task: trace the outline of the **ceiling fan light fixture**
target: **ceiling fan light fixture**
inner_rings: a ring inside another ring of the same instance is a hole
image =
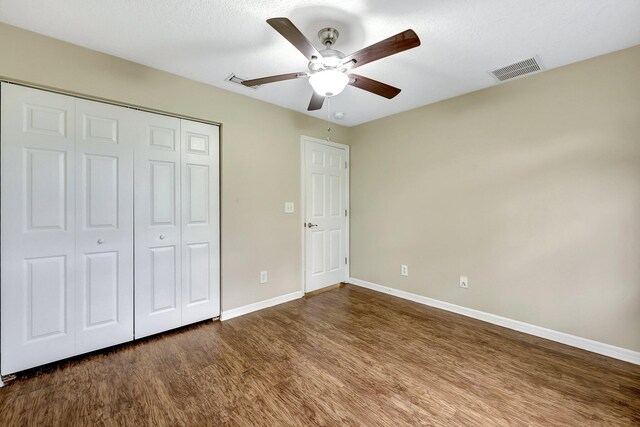
[[[341,93],[347,84],[376,95],[391,99],[400,93],[400,89],[372,79],[352,73],[351,70],[374,61],[417,47],[421,43],[415,31],[408,29],[357,51],[346,57],[342,52],[332,48],[339,37],[339,33],[335,28],[329,27],[323,29],[317,34],[325,49],[318,51],[315,47],[288,18],[284,17],[268,18],[267,23],[282,36],[308,60],[308,72],[300,73],[290,73],[242,81],[242,85],[250,87],[287,80],[291,80],[309,76],[309,81],[314,91],[306,111],[313,111],[320,110],[327,96],[327,106],[331,97]]]
[[[329,97],[337,95],[342,92],[349,82],[348,76],[342,72],[330,69],[317,72],[310,76],[309,81],[314,91],[319,95]]]

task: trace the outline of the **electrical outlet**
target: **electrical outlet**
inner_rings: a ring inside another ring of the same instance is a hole
[[[460,280],[459,285],[461,288],[465,288],[465,289],[469,287],[468,277],[464,276],[460,276]]]
[[[268,282],[268,272],[266,271],[261,271],[260,274],[260,284],[264,284]]]
[[[284,209],[286,214],[287,213],[294,213],[294,202],[285,202]]]
[[[408,266],[406,265],[401,265],[401,273],[399,273],[403,276],[408,276],[409,274],[408,270]]]

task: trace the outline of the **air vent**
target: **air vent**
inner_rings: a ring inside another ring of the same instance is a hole
[[[259,87],[257,86],[250,86],[252,87],[242,85],[242,82],[246,80],[239,77],[232,73],[224,80],[233,83],[238,84],[246,88],[256,89]]]
[[[539,60],[535,57],[533,57],[493,70],[489,72],[499,81],[504,81],[525,75],[537,72],[542,70]]]

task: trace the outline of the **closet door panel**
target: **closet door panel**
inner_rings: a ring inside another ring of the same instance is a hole
[[[136,339],[180,326],[182,322],[182,282],[181,221],[180,203],[181,199],[180,176],[181,172],[180,157],[180,119],[143,112],[137,112],[135,131],[135,251],[136,266],[135,271],[135,333]]]
[[[1,267],[1,373],[8,374],[75,355],[75,290],[75,102],[74,98],[9,84],[2,83],[0,90],[2,118],[0,126],[1,154]]]
[[[133,275],[133,124],[136,112],[129,109],[96,102],[78,99],[76,105],[76,217],[77,315],[77,353],[87,352],[124,342],[133,340]]]
[[[109,330],[123,317],[121,312],[123,304],[118,294],[121,287],[121,281],[119,277],[120,266],[119,253],[115,251],[83,254],[82,267],[85,274],[81,281],[83,285],[81,302],[83,324],[82,329],[84,333],[93,328],[99,329],[106,334],[114,332]],[[125,334],[125,339],[132,340],[132,329]],[[111,342],[106,342],[101,346],[108,346]]]
[[[150,248],[150,301],[151,307],[150,311],[151,315],[155,315],[165,312],[174,312],[181,309],[178,305],[178,292],[179,286],[177,282],[177,261],[176,257],[177,251],[175,245]]]
[[[212,299],[211,284],[212,279],[211,274],[211,252],[209,243],[186,244],[186,260],[185,265],[188,269],[186,276],[186,306],[191,307],[200,303],[206,303]],[[206,317],[214,317],[215,311],[212,316]]]
[[[219,130],[217,126],[184,120],[181,121],[182,172],[182,324],[187,324],[219,316],[220,312],[219,275],[219,158]]]

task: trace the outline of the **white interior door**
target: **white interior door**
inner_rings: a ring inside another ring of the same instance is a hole
[[[348,194],[348,146],[304,137],[303,142],[304,157],[305,225],[305,291],[310,292],[348,279],[348,210],[347,206]]]
[[[3,375],[75,355],[75,229],[75,102],[74,98],[3,83],[1,87],[1,233],[1,323],[2,345],[1,371]]]
[[[87,352],[128,341],[133,339],[133,140],[132,110],[101,103],[78,99],[76,105],[76,234],[77,301],[76,306],[77,353]]]
[[[219,278],[219,183],[218,161],[219,151],[219,132],[216,126],[181,119],[182,174],[182,325],[211,318],[220,315]]]
[[[134,148],[135,178],[134,202],[135,208],[135,337],[138,338],[181,326],[182,322],[181,220],[180,203],[180,175],[181,171],[180,154],[180,119],[137,111]]]

